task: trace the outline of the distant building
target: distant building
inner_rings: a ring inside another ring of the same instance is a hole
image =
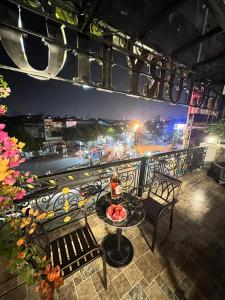
[[[4,123],[9,127],[7,128],[20,130],[20,129],[29,133],[34,137],[37,138],[45,139],[44,123],[43,122],[44,118],[43,115],[20,115],[18,116],[4,116]]]
[[[62,128],[63,130],[63,122],[65,121],[60,118],[44,118],[43,121],[44,130],[45,138],[45,143],[46,141],[49,145],[52,144],[56,144],[63,141],[63,133]]]
[[[169,142],[173,137],[174,135],[175,130],[184,129],[185,127],[186,122],[186,118],[181,118],[177,119],[171,118],[173,119],[168,119],[164,120],[163,132],[163,136],[165,140]]]
[[[74,116],[56,117],[52,116],[36,115],[19,115],[17,116],[6,116],[2,117],[2,121],[6,124],[8,128],[15,129],[20,129],[27,132],[32,136],[43,140],[43,146],[50,151],[56,152],[60,151],[64,147],[63,134],[63,129],[73,127],[85,125],[94,125],[99,124],[103,126],[124,125],[129,121],[113,120],[109,120],[92,118],[86,119],[78,119]]]
[[[190,109],[189,117],[187,123],[185,136],[187,140],[187,144],[189,144],[189,146],[199,146],[201,142],[205,142],[205,139],[208,134],[206,128],[207,130],[208,125],[212,123],[217,120],[217,115],[215,112],[206,110],[202,110],[194,108]]]

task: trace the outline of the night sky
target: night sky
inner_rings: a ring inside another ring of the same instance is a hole
[[[58,115],[62,116],[67,115],[74,115],[78,117],[100,117],[114,119],[136,119],[145,120],[154,118],[154,116],[159,115],[163,117],[185,117],[187,112],[187,108],[183,106],[177,105],[176,106],[164,103],[153,101],[148,101],[128,96],[109,93],[92,89],[84,89],[78,86],[74,86],[68,83],[51,80],[44,81],[35,79],[21,73],[14,72],[10,71],[0,70],[0,74],[4,75],[9,84],[12,89],[12,92],[5,102],[8,106],[8,112],[10,115],[17,114],[36,114],[40,113]]]

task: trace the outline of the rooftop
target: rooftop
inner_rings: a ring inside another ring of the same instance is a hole
[[[107,265],[107,272],[109,279],[108,289],[104,290],[102,282],[102,265],[100,258],[67,278],[63,287],[61,287],[59,293],[55,293],[55,299],[62,300],[72,299],[77,300],[109,300],[130,299],[156,300],[177,299],[200,300],[225,299],[224,281],[225,277],[225,235],[224,230],[225,222],[224,218],[225,210],[224,186],[220,185],[211,178],[206,176],[206,172],[198,170],[181,178],[184,183],[175,211],[173,231],[167,236],[168,220],[163,221],[159,228],[159,239],[154,254],[149,248],[148,243],[151,239],[152,231],[152,226],[144,222],[139,227],[128,228],[124,233],[131,241],[134,247],[134,257],[131,263],[123,268],[113,268]],[[31,287],[21,284],[10,292],[1,297],[0,300],[17,299],[39,299],[39,295],[35,291],[35,287]],[[89,218],[90,225],[99,243],[109,233],[115,230],[104,223],[93,213]],[[8,288],[15,283],[15,279],[10,279],[4,288]],[[75,227],[71,223],[63,233],[70,231]],[[51,234],[57,235],[61,234],[63,230],[59,229]]]

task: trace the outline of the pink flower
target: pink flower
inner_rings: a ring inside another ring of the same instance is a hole
[[[6,129],[5,128],[6,125],[1,123],[0,126],[0,130]]]
[[[4,149],[7,150],[11,150],[14,146],[13,142],[9,139],[9,137],[7,137],[7,139],[4,140]]]
[[[24,158],[20,158],[20,157],[17,153],[17,156],[16,154],[12,160],[10,160],[9,166],[10,168],[19,166],[19,165],[25,161],[25,160]]]
[[[18,171],[14,171],[13,176],[14,174],[14,177],[18,178],[20,176],[20,172]]]
[[[2,202],[9,200],[9,197],[4,196],[0,196],[0,204],[5,204]]]
[[[5,105],[0,105],[0,115],[4,115],[6,113],[7,109]]]
[[[33,182],[33,178],[31,177],[27,179],[27,183],[32,183]]]
[[[16,196],[16,200],[20,200],[21,199],[26,195],[26,191],[23,189],[22,189],[18,192],[17,192]]]
[[[1,142],[8,138],[8,134],[6,132],[2,131],[0,131],[0,142]]]
[[[11,176],[7,176],[6,178],[5,176],[4,183],[7,185],[12,185],[17,181]]]
[[[25,172],[24,176],[25,175],[27,178],[30,174],[30,173],[29,171]]]

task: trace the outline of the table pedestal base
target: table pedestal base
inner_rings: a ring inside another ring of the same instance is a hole
[[[109,265],[113,267],[120,267],[128,265],[131,261],[133,257],[134,252],[132,244],[125,236],[121,235],[119,238],[120,239],[119,244],[119,248],[118,245],[118,234],[112,234],[107,236],[106,236],[102,244],[106,252],[106,260]]]

